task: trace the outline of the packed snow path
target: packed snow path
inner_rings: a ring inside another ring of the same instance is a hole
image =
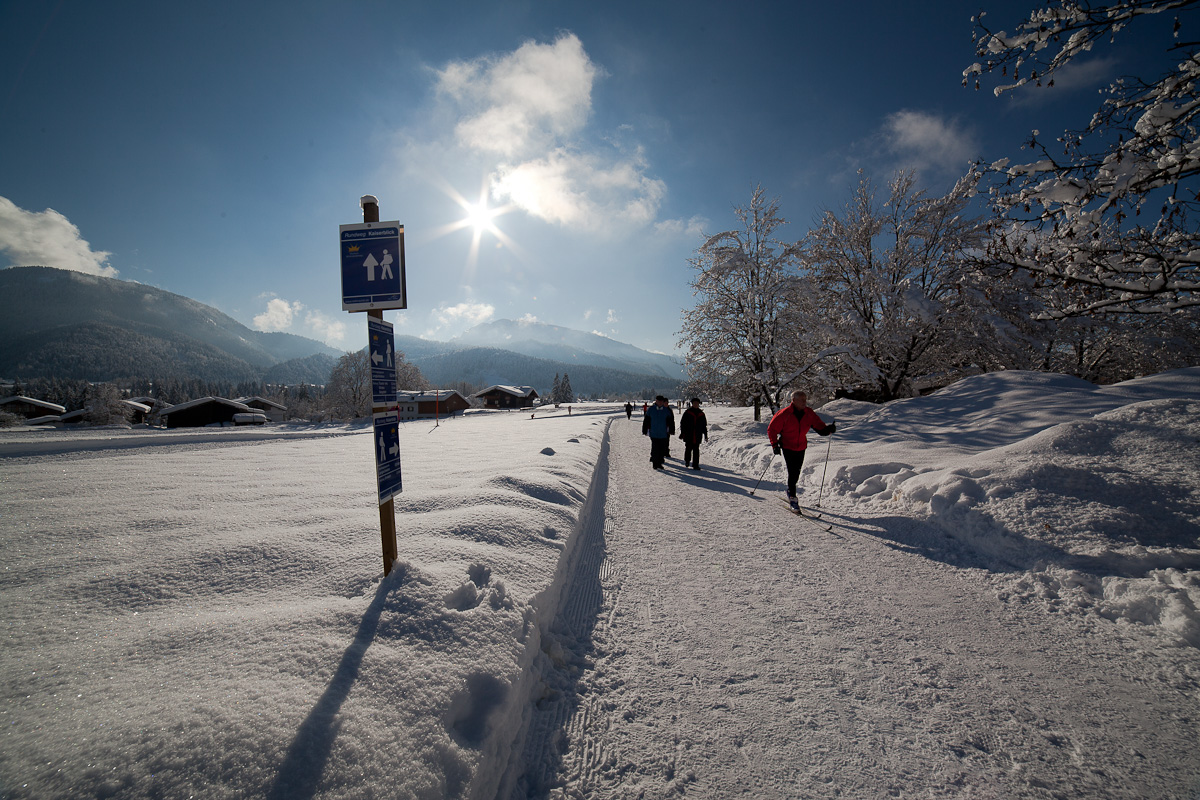
[[[925,549],[905,545],[926,540],[918,519],[870,513],[827,491],[824,503],[833,532],[787,513],[780,484],[769,478],[750,496],[756,478],[724,468],[705,451],[702,472],[682,468],[678,439],[665,472],[653,471],[637,415],[612,422],[604,527],[582,543],[559,628],[561,645],[548,648],[556,668],[531,726],[526,771],[513,797],[1090,797],[1192,797],[1200,788],[1196,754],[1196,700],[1184,679],[1172,690],[1171,664],[1139,648],[1135,641],[1091,630],[1078,619],[1049,614],[1040,606],[1006,604],[974,572],[933,559]],[[826,442],[816,440],[805,480],[816,481]],[[801,499],[813,504],[818,488],[811,484]],[[1179,660],[1194,658],[1194,650],[1183,648]]]

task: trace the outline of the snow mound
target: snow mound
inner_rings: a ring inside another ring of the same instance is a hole
[[[1012,602],[1038,602],[1050,608],[1161,630],[1185,645],[1200,645],[1200,368],[1187,368],[1109,386],[1097,386],[1068,376],[1014,371],[968,377],[931,395],[876,405],[840,399],[817,409],[824,420],[837,420],[839,433],[827,440],[812,437],[800,485],[806,499],[854,518],[893,515],[923,519],[929,524],[903,546],[961,567],[985,570],[1001,596]],[[724,425],[713,445],[754,479],[761,474],[767,491],[780,491],[785,468],[766,446],[765,422],[753,423],[747,410]]]

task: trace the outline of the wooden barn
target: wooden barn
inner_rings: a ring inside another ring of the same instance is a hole
[[[459,415],[472,405],[466,397],[454,390],[432,390],[423,392],[397,392],[398,415],[400,420],[423,418],[443,418]]]
[[[269,421],[276,422],[281,422],[285,421],[287,412],[287,407],[278,403],[274,402],[258,396],[236,398],[235,402],[244,404],[266,416]]]
[[[228,425],[267,422],[265,416],[245,404],[224,398],[209,396],[172,406],[162,411],[160,415],[168,428],[193,427],[202,427],[212,425]]]
[[[533,407],[538,399],[538,393],[531,387],[523,387],[504,385],[495,385],[472,396],[477,399],[488,409],[517,409]]]
[[[49,415],[61,415],[67,411],[64,406],[19,395],[0,399],[0,411],[10,413],[28,419],[43,417]]]

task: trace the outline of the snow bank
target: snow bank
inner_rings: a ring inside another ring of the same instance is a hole
[[[1155,626],[1186,645],[1200,647],[1200,368],[1191,368],[1101,388],[1067,376],[1009,371],[968,378],[932,395],[876,406],[842,399],[826,405],[818,413],[839,423],[832,443],[813,437],[804,479],[812,503],[827,468],[823,505],[850,516],[896,514],[927,519],[931,524],[921,540],[906,543],[957,565],[985,569],[1001,595],[1015,602],[1040,602],[1053,609],[1091,614],[1121,623]],[[720,444],[725,457],[739,458],[747,472],[762,474],[771,454],[765,447],[765,424],[742,423],[737,434]],[[781,481],[783,469],[777,458],[769,474]],[[831,452],[828,468],[817,462]]]
[[[0,755],[0,793],[7,797],[477,797],[490,796],[504,779],[527,717],[543,632],[553,619],[613,408],[574,407],[575,414],[483,412],[444,422],[401,423],[405,491],[396,502],[400,564],[382,581],[371,438],[364,426],[173,432],[32,432],[0,437],[0,550],[5,564],[0,591],[6,638],[0,657],[6,739]]]

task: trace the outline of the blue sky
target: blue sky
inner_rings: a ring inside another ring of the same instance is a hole
[[[0,266],[50,264],[142,282],[209,303],[254,328],[300,333],[350,351],[366,344],[365,315],[342,312],[337,225],[360,222],[359,196],[378,195],[382,218],[405,224],[408,310],[386,312],[398,333],[444,340],[483,320],[525,318],[598,333],[654,351],[674,352],[682,309],[692,305],[689,259],[705,235],[734,227],[733,205],[747,203],[757,183],[780,202],[790,240],[801,238],[823,210],[842,207],[862,167],[882,186],[897,168],[915,168],[926,187],[943,192],[974,158],[1018,157],[1031,128],[1049,134],[1084,125],[1097,104],[1097,89],[1130,66],[1138,47],[1099,51],[1062,76],[1052,90],[1027,89],[1001,98],[961,87],[961,72],[974,61],[971,15],[985,9],[994,28],[1014,29],[1034,2],[895,3],[617,2],[121,2],[0,0]],[[483,197],[495,214],[475,228],[464,205]]]

